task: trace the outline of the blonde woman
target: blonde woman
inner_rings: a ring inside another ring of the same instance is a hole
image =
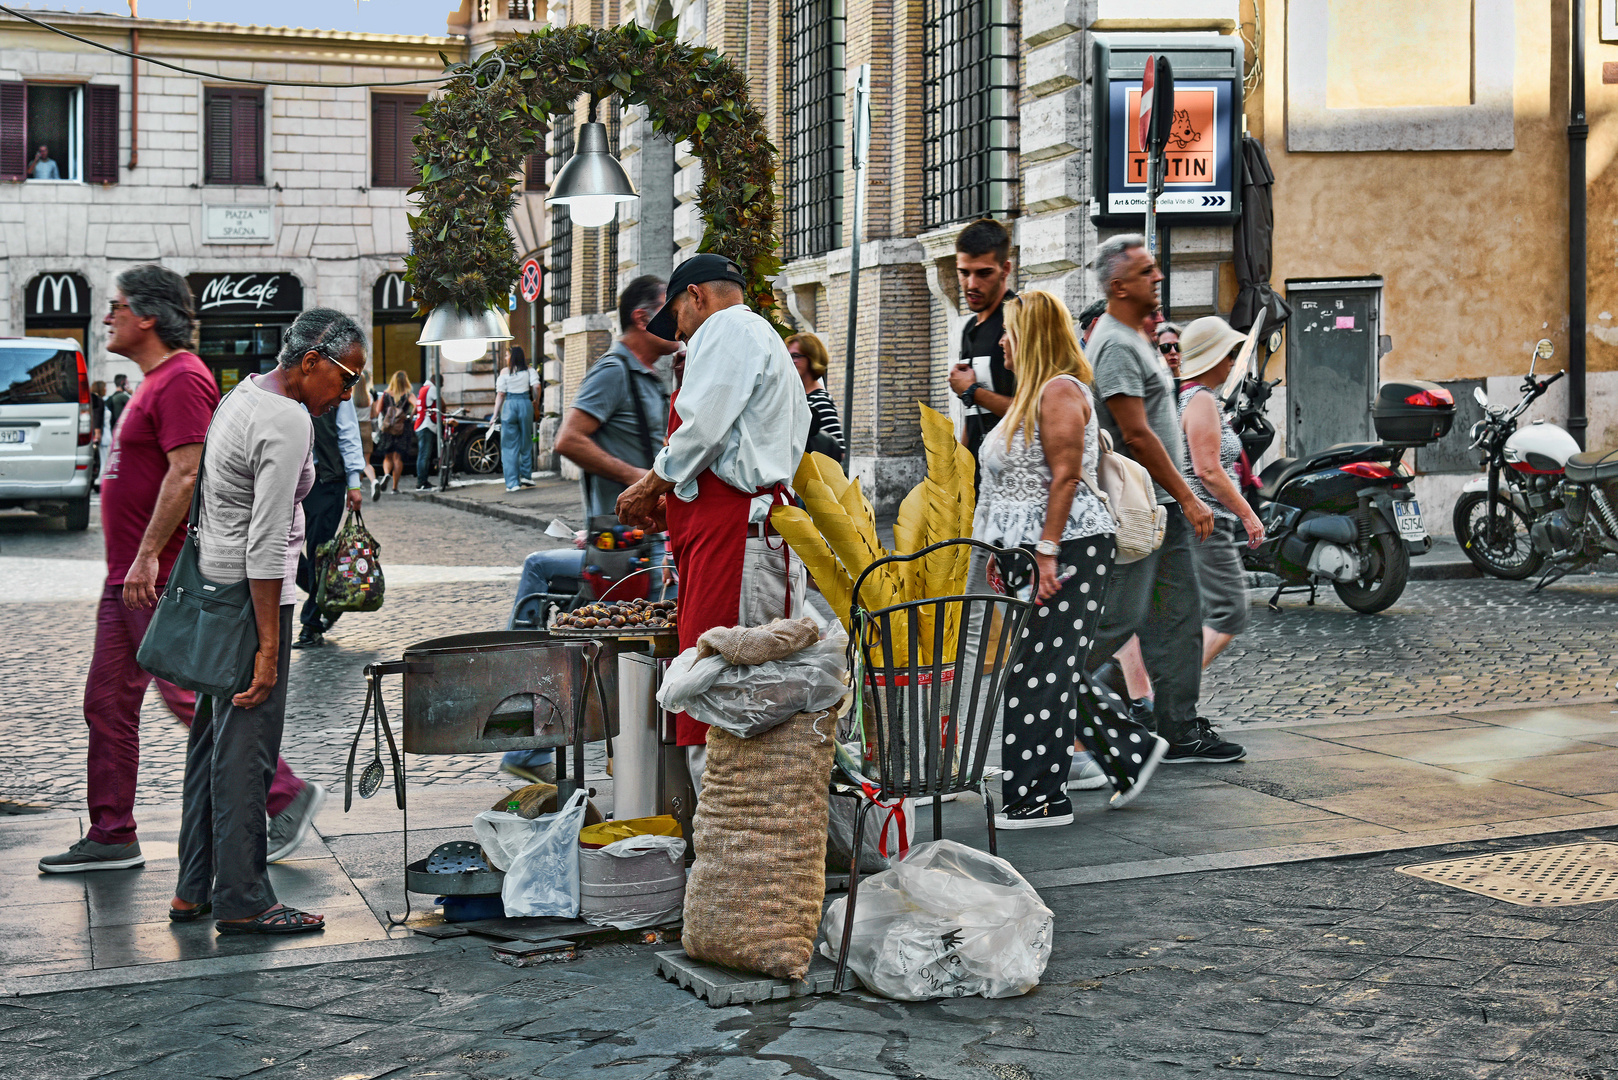
[[[404,461],[415,457],[415,441],[413,418],[412,384],[402,369],[393,374],[386,391],[372,402],[372,416],[377,419],[377,443],[384,457],[384,476],[373,492],[373,499],[379,499],[391,479],[393,492],[397,493]]]
[[[1114,525],[1097,485],[1098,427],[1087,386],[1093,374],[1081,351],[1068,310],[1054,294],[1035,290],[1005,302],[1002,344],[1006,367],[1016,375],[1016,392],[1003,420],[984,440],[980,449],[981,482],[973,538],[996,546],[1031,548],[1038,567],[1037,604],[1015,655],[1004,712],[1002,754],[1004,810],[996,816],[996,828],[1023,829],[1065,825],[1073,821],[1072,805],[1065,791],[1075,736],[1093,753],[1114,789],[1111,804],[1115,809],[1133,800],[1149,779],[1169,745],[1125,716],[1120,699],[1085,674],[1088,646],[1100,618],[1106,583],[1115,556]]]

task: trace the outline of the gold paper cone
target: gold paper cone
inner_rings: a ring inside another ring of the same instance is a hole
[[[772,511],[771,524],[804,563],[827,601],[842,622],[846,630],[850,628],[850,601],[853,582],[829,547],[807,512],[794,506],[781,506]]]

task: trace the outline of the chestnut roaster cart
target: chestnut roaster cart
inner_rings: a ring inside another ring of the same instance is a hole
[[[472,633],[429,639],[406,648],[400,660],[366,665],[367,703],[350,749],[344,808],[351,806],[355,757],[370,719],[375,758],[360,774],[360,795],[367,797],[381,785],[381,745],[385,738],[393,766],[395,799],[401,812],[407,901],[403,916],[386,915],[391,926],[403,926],[411,915],[410,892],[452,897],[499,893],[504,874],[487,865],[477,844],[459,841],[441,846],[425,859],[410,861],[406,755],[497,754],[515,750],[555,749],[558,807],[585,784],[585,747],[588,742],[605,742],[613,764],[614,816],[620,820],[668,813],[678,819],[689,845],[694,798],[683,754],[675,744],[673,717],[655,702],[664,670],[678,651],[677,630],[629,627],[603,630],[522,630]],[[383,704],[383,679],[396,674],[403,679],[402,756]],[[483,807],[468,807],[468,821]]]

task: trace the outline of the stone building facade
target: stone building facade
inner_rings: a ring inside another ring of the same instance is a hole
[[[925,471],[915,401],[948,410],[947,376],[967,311],[958,303],[953,244],[963,225],[987,213],[1012,226],[1017,286],[1053,290],[1077,312],[1096,294],[1089,263],[1101,235],[1089,217],[1089,35],[1150,30],[1227,34],[1236,30],[1236,0],[1146,1],[1112,13],[1096,0],[784,0],[764,5],[735,0],[577,0],[551,8],[551,21],[613,25],[631,19],[655,28],[675,18],[681,40],[719,48],[744,65],[784,162],[779,184],[785,265],[777,289],[795,327],[821,335],[834,359],[826,385],[842,411],[855,208],[851,110],[858,69],[869,64],[870,135],[854,349],[854,402],[849,465],[881,508],[892,508]],[[644,117],[628,116],[621,125],[621,158],[644,197],[618,222],[615,241],[582,248],[576,231],[567,258],[574,289],[566,311],[552,307],[550,330],[560,341],[562,400],[609,341],[616,323],[603,284],[651,272],[664,276],[700,242],[702,228],[693,199],[702,173],[688,153],[653,136]],[[1173,242],[1177,318],[1228,309],[1235,293],[1229,282],[1230,232],[1228,228],[1177,228]],[[616,251],[616,274],[602,272],[601,259]],[[548,248],[554,263],[565,237]]]
[[[97,379],[134,368],[105,352],[102,317],[119,271],[152,260],[187,275],[201,306],[201,352],[225,387],[267,363],[279,347],[281,330],[301,309],[319,305],[351,312],[372,329],[376,378],[403,371],[418,384],[434,358],[415,343],[419,331],[403,282],[414,107],[437,85],[441,54],[464,56],[467,37],[382,35],[37,11],[44,20],[80,36],[204,73],[188,75],[96,49],[3,14],[0,23],[0,333],[78,337]],[[475,405],[493,396],[489,376],[449,371],[445,396]],[[24,178],[36,143],[51,145],[61,180]],[[260,85],[246,80],[314,83],[308,86]]]

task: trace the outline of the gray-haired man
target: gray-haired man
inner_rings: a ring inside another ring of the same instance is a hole
[[[1138,234],[1110,238],[1096,254],[1097,277],[1108,306],[1094,327],[1086,351],[1094,369],[1098,419],[1119,447],[1144,466],[1153,478],[1158,502],[1169,510],[1163,546],[1141,560],[1116,567],[1108,584],[1104,613],[1090,652],[1094,667],[1104,663],[1137,632],[1145,665],[1155,690],[1154,714],[1157,731],[1171,743],[1163,763],[1240,761],[1246,754],[1243,747],[1223,740],[1197,712],[1201,666],[1201,602],[1191,545],[1206,538],[1213,528],[1212,512],[1190,492],[1180,471],[1184,450],[1172,381],[1144,327],[1158,307],[1157,285],[1164,277]]]

